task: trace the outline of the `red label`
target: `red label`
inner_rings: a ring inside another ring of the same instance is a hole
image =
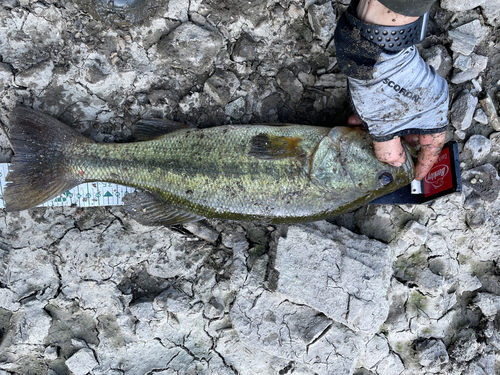
[[[444,191],[453,187],[453,177],[451,171],[451,166],[450,153],[448,148],[443,149],[439,158],[434,166],[424,179],[424,193],[425,197],[427,197]]]

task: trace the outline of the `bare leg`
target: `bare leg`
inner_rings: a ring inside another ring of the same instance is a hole
[[[357,14],[360,19],[365,22],[374,24],[390,26],[399,26],[408,24],[415,21],[420,17],[411,17],[396,13],[390,10],[383,5],[377,0],[360,0],[357,9]]]

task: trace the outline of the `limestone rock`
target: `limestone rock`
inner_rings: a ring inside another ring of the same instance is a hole
[[[473,160],[480,160],[489,154],[491,149],[491,141],[487,138],[481,135],[472,135],[466,143],[465,148],[469,150],[472,154]]]
[[[399,357],[393,353],[390,352],[390,348],[387,341],[381,334],[376,335],[367,342],[362,350],[358,363],[358,367],[374,370],[378,374],[399,375],[404,369],[404,365]],[[358,370],[355,375],[374,374],[371,372],[362,372]]]
[[[465,130],[469,128],[472,122],[473,115],[475,111],[476,106],[478,102],[478,98],[466,91],[462,91],[454,102],[451,109],[451,122],[454,127],[458,130]]]
[[[189,18],[188,17],[190,2],[189,0],[180,0],[176,1],[168,1],[168,10],[163,16],[166,18],[170,18],[178,20],[182,22],[187,22]]]
[[[473,9],[479,6],[480,6],[486,2],[486,0],[465,0],[461,1],[451,0],[442,0],[440,4],[443,9],[446,9],[452,11],[465,11]]]
[[[10,252],[9,257],[5,259],[8,262],[6,266],[6,273],[0,280],[8,283],[10,291],[14,293],[15,297],[13,300],[7,301],[5,307],[12,306],[10,307],[18,306],[15,302],[35,293],[40,301],[47,301],[56,294],[59,283],[57,272],[49,257],[45,251],[41,250],[37,250],[33,251],[28,248],[22,248]],[[8,274],[8,281],[6,278]]]
[[[50,82],[52,78],[53,73],[54,65],[52,61],[48,60],[34,66],[22,72],[17,73],[15,78],[15,82],[17,85],[35,88],[35,89],[40,90],[44,89]],[[34,81],[33,77],[37,77]]]
[[[26,303],[20,311],[20,315],[18,320],[14,339],[14,343],[19,344],[33,345],[34,346],[43,344],[48,335],[52,320],[51,318],[43,308],[44,304],[39,301],[36,300]]]
[[[232,55],[234,61],[238,62],[251,61],[255,60],[258,54],[257,53],[258,43],[253,40],[248,33],[243,33],[240,37],[236,42],[233,48]]]
[[[476,78],[486,69],[488,61],[488,57],[478,55],[472,52],[470,62],[470,67],[465,66],[461,67],[462,72],[454,72],[450,82],[457,84],[465,82]]]
[[[206,105],[208,98],[206,94],[198,92],[194,92],[193,94],[187,95],[179,101],[179,108],[184,114],[192,113]]]
[[[397,239],[396,243],[392,243],[392,247],[394,248],[396,256],[400,256],[404,253],[408,254],[420,250],[421,247],[427,240],[428,235],[427,228],[423,225],[415,221],[409,221],[402,230],[399,235]]]
[[[481,6],[483,10],[485,16],[488,21],[489,24],[498,26],[500,19],[500,1],[498,0],[489,0],[484,2]]]
[[[302,84],[296,76],[290,70],[285,68],[278,73],[276,77],[278,84],[285,92],[289,94],[292,100],[295,101],[299,100],[304,90]]]
[[[483,200],[492,203],[498,199],[500,192],[500,177],[495,167],[489,163],[463,172],[462,176],[464,188],[464,192],[467,198],[471,193],[475,193],[472,195],[480,197]]]
[[[0,308],[13,312],[19,310],[20,306],[19,302],[17,302],[16,295],[14,292],[9,289],[5,288],[1,288],[0,291]]]
[[[46,348],[43,355],[45,359],[50,360],[56,360],[58,357],[57,351],[57,347],[53,346],[50,346]]]
[[[387,277],[391,264],[391,256],[389,247],[377,241],[353,234],[345,229],[336,227],[325,222],[290,227],[286,238],[280,238],[275,268],[279,271],[278,290],[293,299],[305,303],[353,329],[371,333],[375,333],[386,319],[388,312],[387,290],[391,280]]]
[[[488,27],[481,24],[481,23],[477,18],[476,20],[464,24],[455,28],[454,30],[462,32],[467,34],[472,35],[477,38],[477,43],[480,44],[489,33],[490,32]]]
[[[474,302],[481,310],[484,315],[489,318],[494,318],[497,313],[500,309],[500,296],[493,295],[488,293],[478,293],[477,297],[475,298]]]
[[[455,52],[460,53],[463,55],[470,55],[474,50],[478,42],[478,38],[473,35],[461,31],[455,30],[450,30],[448,33],[452,41],[451,49]]]
[[[417,344],[417,350],[419,363],[428,371],[432,373],[441,373],[444,364],[445,364],[449,361],[449,357],[444,344],[441,340],[434,340],[426,340]]]
[[[166,65],[188,70],[198,74],[202,74],[208,72],[211,68],[217,55],[220,51],[222,47],[222,37],[215,32],[211,31],[189,22],[185,22],[161,40],[158,44],[158,53]]]
[[[225,106],[230,100],[232,96],[236,91],[240,85],[240,82],[237,77],[234,73],[220,70],[216,70],[205,83],[204,87],[204,91],[221,106]]]
[[[453,63],[453,67],[454,67],[462,71],[465,71],[472,67],[472,59],[471,55],[467,56],[460,54],[456,54],[456,57]]]
[[[81,349],[68,359],[65,361],[66,365],[73,374],[78,375],[86,375],[94,368],[98,365],[93,353],[92,350],[84,348],[85,349]]]
[[[347,81],[346,83],[345,77],[342,77],[342,74],[333,73],[331,74],[324,74],[319,77],[319,78],[314,84],[315,87],[334,88],[343,87],[347,86]]]
[[[460,336],[453,344],[449,349],[450,356],[453,356],[457,361],[462,362],[466,362],[470,361],[482,351],[483,344],[478,342],[475,333],[471,329],[462,331]]]
[[[225,114],[237,120],[238,120],[245,114],[246,110],[246,103],[244,97],[240,97],[227,104],[225,108]]]
[[[1,63],[0,64],[0,91],[4,89],[5,86],[12,84],[13,74],[10,68],[7,64]]]
[[[327,317],[311,307],[291,302],[288,297],[279,293],[273,293],[260,289],[251,293],[246,291],[239,293],[231,312],[231,321],[238,334],[239,338],[247,345],[262,350],[279,357],[305,364],[317,373],[327,373],[334,371],[338,374],[351,374],[357,359],[355,348],[360,340],[353,331],[339,323],[333,322]]]
[[[321,5],[318,4],[314,4],[308,7],[308,15],[309,23],[314,32],[315,36],[321,40],[323,46],[326,46],[333,36],[334,31],[336,26],[336,17],[331,2],[326,2]]]
[[[478,108],[475,113],[474,116],[474,120],[481,124],[485,125],[488,124],[488,118],[484,111],[480,108]]]
[[[421,55],[428,64],[433,67],[440,76],[446,78],[448,74],[452,68],[452,59],[447,50],[444,46],[440,45],[435,45],[431,47],[422,51]]]
[[[480,101],[480,103],[482,107],[488,118],[488,122],[491,127],[496,131],[500,131],[500,123],[496,109],[490,94],[488,92],[486,96],[486,97]]]

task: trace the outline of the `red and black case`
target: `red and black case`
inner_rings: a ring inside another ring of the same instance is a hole
[[[420,204],[428,202],[440,197],[456,192],[460,192],[462,189],[458,147],[456,141],[452,141],[445,144],[438,160],[431,170],[421,182],[422,185],[421,194],[412,194],[411,189],[411,185],[407,185],[392,193],[376,199],[369,204]]]

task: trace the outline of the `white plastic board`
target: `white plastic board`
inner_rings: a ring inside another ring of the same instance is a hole
[[[69,206],[75,204],[80,207],[108,206],[117,205],[123,205],[122,199],[124,195],[135,191],[137,189],[111,183],[95,182],[93,183],[85,183],[80,185],[41,205],[46,207],[61,206]],[[6,179],[9,164],[5,163],[0,163],[0,208],[4,208],[5,204],[3,194],[6,183]]]

